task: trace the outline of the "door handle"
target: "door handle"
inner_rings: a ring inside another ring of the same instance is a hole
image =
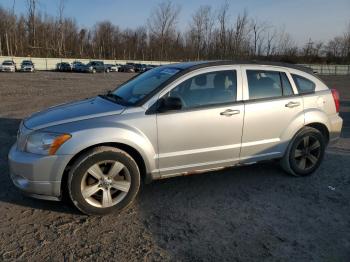
[[[300,106],[300,102],[290,102],[286,104],[285,107],[292,108]]]
[[[236,110],[228,109],[224,111],[219,114],[225,116],[230,116],[235,115],[240,113],[240,110]]]

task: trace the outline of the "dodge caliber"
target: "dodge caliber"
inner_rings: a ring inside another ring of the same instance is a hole
[[[79,210],[87,214],[104,214],[127,207],[136,197],[142,181],[148,182],[154,180],[274,159],[279,160],[284,171],[293,176],[306,176],[314,173],[321,164],[327,145],[338,140],[342,126],[342,120],[339,116],[339,96],[336,90],[330,89],[313,73],[302,67],[287,64],[273,63],[215,61],[173,64],[155,68],[135,77],[113,90],[95,97],[50,108],[24,119],[20,125],[17,141],[9,152],[10,175],[15,186],[33,197],[58,201],[67,195]]]

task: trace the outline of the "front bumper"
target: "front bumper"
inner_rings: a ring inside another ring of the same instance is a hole
[[[0,69],[1,72],[15,72],[15,69],[13,68],[4,67]]]
[[[18,151],[15,143],[11,149],[8,156],[9,162],[10,176],[15,186],[25,193],[31,196],[42,199],[53,200],[59,200],[61,195],[61,181],[64,170],[72,156],[70,155],[62,155],[44,156]]]
[[[24,72],[33,72],[34,70],[34,68],[24,67],[26,68],[21,68],[21,70],[19,71]]]

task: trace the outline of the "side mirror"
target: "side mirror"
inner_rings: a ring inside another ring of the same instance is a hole
[[[159,110],[157,111],[162,112],[174,110],[178,110],[182,109],[182,102],[180,98],[178,97],[168,97],[166,98],[161,100],[160,102]]]

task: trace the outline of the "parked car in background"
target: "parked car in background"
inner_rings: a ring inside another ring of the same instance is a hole
[[[83,72],[85,67],[85,64],[81,63],[83,62],[78,61],[74,61],[72,64],[72,71],[75,72]]]
[[[33,62],[30,60],[23,60],[21,64],[20,71],[23,72],[34,72],[35,70],[35,68]]]
[[[119,70],[120,72],[133,73],[135,72],[135,68],[134,65],[130,64],[124,64],[126,65],[122,65]]]
[[[141,73],[145,72],[147,67],[146,64],[135,64],[134,67],[135,72],[140,73]]]
[[[282,63],[238,63],[225,61],[171,64],[159,67],[139,75],[111,91],[93,98],[54,107],[26,118],[20,125],[16,143],[9,152],[9,162],[11,179],[18,188],[37,198],[56,200],[67,194],[78,209],[87,214],[105,214],[114,210],[119,211],[129,205],[138,193],[142,178],[148,181],[203,172],[269,160],[278,160],[284,171],[291,175],[301,177],[313,174],[322,162],[327,145],[336,142],[340,135],[343,122],[339,115],[340,100],[336,90],[328,88],[326,84],[306,68]],[[309,178],[305,183],[313,182]]]
[[[152,65],[148,64],[147,66],[146,64],[146,71],[150,70],[157,67],[156,65]]]
[[[0,70],[2,72],[15,72],[17,68],[16,67],[16,63],[15,65],[14,61],[9,60],[5,60],[1,65]]]
[[[84,70],[86,72],[92,73],[101,72],[106,72],[106,68],[103,61],[92,61],[85,65]]]
[[[113,64],[105,64],[106,73],[107,72],[118,72],[119,67],[117,65]]]
[[[62,63],[58,63],[56,66],[56,70],[62,72],[71,72],[72,70],[72,69],[71,65],[67,62],[60,62]]]

